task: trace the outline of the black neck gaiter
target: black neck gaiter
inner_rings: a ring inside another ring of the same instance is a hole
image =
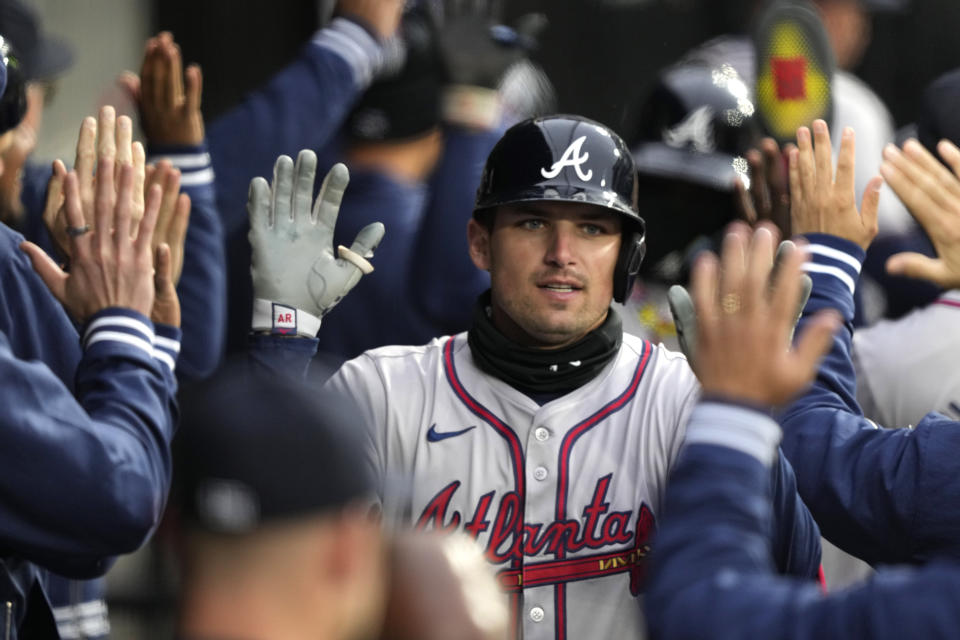
[[[511,386],[525,393],[568,393],[593,379],[616,354],[622,342],[622,323],[618,314],[610,308],[603,324],[575,343],[559,349],[542,349],[523,346],[504,336],[492,323],[490,309],[490,291],[480,295],[475,309],[473,325],[468,333],[468,343],[475,361],[481,370],[502,380]]]

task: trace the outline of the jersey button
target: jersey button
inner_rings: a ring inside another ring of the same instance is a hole
[[[546,468],[542,467],[537,467],[534,471],[533,475],[536,480],[541,481],[545,480],[548,476],[548,472]]]
[[[540,427],[535,430],[534,434],[536,439],[541,442],[546,441],[550,437],[550,433],[548,429],[544,427]]]
[[[537,623],[541,622],[544,618],[545,614],[543,609],[539,607],[534,607],[530,610],[529,615],[532,621]]]

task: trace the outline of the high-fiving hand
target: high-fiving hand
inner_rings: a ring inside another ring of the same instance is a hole
[[[344,165],[336,164],[326,176],[315,204],[312,198],[317,162],[316,154],[308,149],[299,153],[296,164],[287,156],[280,156],[275,163],[273,185],[260,177],[251,180],[248,204],[252,258],[251,272],[255,299],[285,305],[322,319],[357,283],[361,276],[374,270],[368,261],[384,235],[384,226],[379,222],[370,224],[361,230],[350,248],[339,246],[334,254],[333,235],[343,194],[349,181],[349,173]],[[254,329],[279,329],[270,319],[258,321],[255,316]],[[304,327],[297,325],[297,331],[302,332]],[[315,333],[315,326],[306,333]]]

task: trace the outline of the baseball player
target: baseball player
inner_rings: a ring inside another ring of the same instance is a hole
[[[471,331],[436,339],[425,346],[377,348],[345,364],[328,385],[356,402],[363,423],[369,426],[369,459],[379,477],[383,510],[391,520],[439,531],[464,530],[479,542],[498,571],[501,586],[510,593],[513,628],[525,638],[642,637],[644,625],[636,599],[642,591],[645,563],[661,507],[665,481],[683,438],[683,427],[700,391],[684,357],[622,332],[619,316],[608,311],[612,299],[623,300],[644,254],[644,227],[637,208],[636,172],[630,153],[617,135],[601,124],[576,116],[553,116],[525,121],[509,129],[489,156],[468,230],[469,252],[477,267],[490,271],[491,289],[477,301]],[[329,243],[343,178],[332,172],[310,216],[313,153],[302,152],[295,168],[289,157],[278,159],[272,193],[263,178],[252,182],[250,203],[254,290],[263,314],[255,318],[254,357],[267,361],[282,351],[277,370],[297,371],[296,357],[309,358],[309,341],[287,339],[293,333],[308,339],[323,315],[357,280],[378,237],[361,238],[336,261],[328,243],[317,260],[313,239]],[[777,505],[771,559],[782,570],[809,578],[817,574],[819,559],[818,528],[795,495],[792,470],[778,458],[769,487]],[[404,477],[412,477],[412,487],[399,487]]]

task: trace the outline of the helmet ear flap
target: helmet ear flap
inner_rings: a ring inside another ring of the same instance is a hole
[[[613,297],[616,302],[623,303],[628,298],[646,252],[645,233],[642,227],[640,230],[626,231],[623,236],[622,242],[614,275]]]

